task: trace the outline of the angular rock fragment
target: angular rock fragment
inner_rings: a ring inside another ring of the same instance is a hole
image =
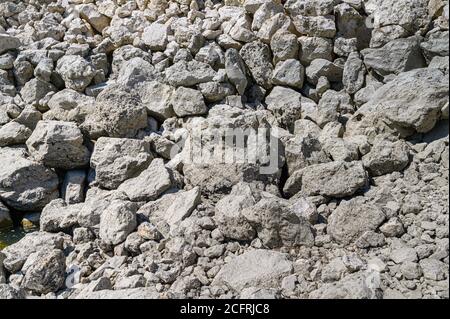
[[[331,215],[329,219],[327,230],[334,240],[346,245],[354,242],[367,231],[375,231],[382,223],[386,217],[384,213],[380,208],[373,204],[364,202],[364,200],[357,197],[356,198],[346,201],[341,202]]]
[[[199,91],[193,89],[182,87],[178,87],[174,93],[171,97],[171,103],[173,107],[175,113],[178,117],[182,117],[196,115],[201,115],[206,113],[208,109],[204,101],[203,96]]]
[[[100,238],[106,243],[110,245],[117,245],[124,241],[129,234],[134,231],[137,226],[136,213],[139,206],[135,203],[125,201],[115,200],[110,203],[105,209],[104,213],[101,215],[99,233]]]
[[[448,102],[448,77],[441,71],[437,69],[431,69],[425,68],[402,73],[398,77],[379,88],[372,96],[369,101],[359,108],[347,125],[347,131],[358,132],[368,135],[374,128],[374,122],[378,119],[382,119],[404,136],[412,134],[411,130],[419,132],[428,132],[434,127],[439,118],[442,107]]]
[[[275,288],[280,286],[282,278],[290,274],[293,269],[292,262],[289,261],[286,254],[268,250],[257,249],[250,251],[232,259],[230,262],[223,266],[213,281],[213,285],[225,285],[236,291],[241,291],[243,288],[255,286],[265,288]]]
[[[62,251],[58,249],[48,250],[49,251],[42,250],[32,253],[27,259],[23,267],[24,277],[21,286],[25,289],[32,291],[39,294],[45,294],[51,292],[55,292],[63,287],[65,276],[65,257]]]
[[[373,145],[370,152],[362,157],[362,161],[364,166],[372,176],[377,176],[403,170],[409,164],[409,146],[402,140],[393,142],[382,140]]]
[[[154,159],[148,168],[143,171],[136,177],[127,180],[119,186],[118,190],[122,191],[133,201],[149,201],[157,199],[160,195],[172,186],[172,180],[168,169],[165,167],[162,159]]]
[[[340,198],[352,195],[359,190],[363,189],[367,185],[368,181],[367,174],[363,167],[361,162],[356,161],[350,162],[335,161],[335,162],[311,165],[303,169],[302,174],[302,191],[309,195],[321,195]]]
[[[189,191],[181,191],[163,196],[162,198],[154,202],[150,202],[140,208],[137,214],[141,214],[145,215],[164,237],[168,238],[171,231],[175,229],[181,221],[188,217],[201,201],[200,193],[200,189],[197,187]]]
[[[212,81],[215,75],[215,72],[208,64],[194,60],[189,62],[181,61],[176,63],[170,67],[165,70],[166,77],[169,84],[176,87],[181,86],[189,87],[197,84]]]
[[[158,23],[152,23],[150,26],[145,28],[143,34],[142,38],[144,42],[151,50],[162,51],[165,49],[168,43],[168,28],[166,25]]]
[[[0,167],[0,198],[7,204],[15,209],[25,211],[39,210],[52,200],[58,197],[58,177],[55,172],[36,162],[29,159],[25,150],[21,148],[0,148],[0,161],[2,164]]]
[[[109,189],[114,189],[127,179],[135,177],[145,169],[150,163],[153,157],[150,151],[150,146],[147,142],[138,140],[122,138],[112,138],[102,137],[97,140],[91,159],[91,166],[95,169],[96,177],[96,182],[102,187]]]
[[[380,75],[385,76],[392,73],[397,74],[425,66],[425,62],[420,50],[420,39],[416,37],[410,37],[410,38],[394,40],[388,43],[381,48],[373,49],[366,49],[361,52],[364,57],[364,62],[367,67],[373,69]]]
[[[271,88],[270,80],[273,70],[272,59],[272,55],[269,47],[265,44],[259,41],[255,41],[247,44],[243,46],[239,53],[250,71],[257,84],[262,86],[267,89]]]
[[[142,83],[138,89],[138,93],[141,99],[142,103],[147,109],[148,114],[154,117],[159,120],[164,120],[171,117],[175,116],[171,102],[171,98],[174,92],[175,91],[173,87],[156,81],[150,81],[148,82]]]
[[[247,81],[245,65],[241,57],[236,49],[231,49],[226,50],[225,57],[225,69],[227,76],[230,81],[236,88],[239,94],[244,94],[248,81]]]
[[[64,80],[66,87],[72,89],[76,91],[83,91],[91,82],[95,75],[95,70],[91,64],[87,61],[81,57],[76,55],[66,55],[57,61],[56,71],[61,77]]]
[[[133,137],[139,129],[144,129],[147,125],[147,111],[145,107],[138,96],[128,91],[125,87],[118,85],[110,85],[97,96],[95,106],[94,112],[86,117],[86,121],[82,124],[82,128],[88,131],[92,138],[97,138],[102,136],[117,137]]]
[[[0,147],[16,145],[25,143],[30,136],[32,132],[29,128],[19,123],[12,121],[0,127]]]
[[[83,136],[79,128],[74,123],[58,121],[39,121],[34,131],[26,143],[28,149],[33,158],[37,161],[42,163],[46,166],[54,168],[71,169],[85,166],[89,161],[90,152],[83,144]]]

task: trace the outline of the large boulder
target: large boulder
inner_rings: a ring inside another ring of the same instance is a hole
[[[168,83],[173,86],[183,86],[187,87],[202,83],[212,81],[216,73],[208,64],[194,60],[188,62],[184,61],[180,61],[174,64],[165,70],[165,73]]]
[[[55,249],[64,249],[64,244],[67,238],[60,233],[57,234],[53,234],[45,232],[34,232],[28,234],[19,241],[5,248],[2,252],[5,254],[6,258],[3,262],[5,269],[12,273],[14,273],[22,269],[22,267],[29,256],[34,253],[40,251],[47,251]]]
[[[269,90],[272,86],[270,80],[272,75],[273,70],[272,59],[272,55],[269,46],[259,41],[255,41],[250,43],[245,44],[240,51],[240,55],[249,69],[251,74],[258,85],[259,85]]]
[[[236,291],[242,291],[242,289],[249,287],[272,288],[280,287],[282,278],[290,275],[293,270],[293,264],[288,259],[288,255],[274,251],[258,249],[249,251],[233,259],[223,266],[212,282],[213,285],[224,285]]]
[[[24,273],[24,277],[20,287],[38,294],[45,294],[57,291],[64,286],[65,272],[65,257],[63,251],[59,249],[53,249],[51,250],[42,250],[32,253],[27,259],[22,269]]]
[[[303,169],[301,173],[301,190],[306,194],[311,196],[320,195],[339,198],[350,196],[367,186],[368,182],[368,176],[361,162],[357,161],[350,162],[338,161],[312,165]]]
[[[309,221],[302,215],[303,211],[302,207],[286,200],[265,194],[265,196],[253,206],[244,208],[241,213],[247,220],[250,225],[256,230],[257,236],[267,248],[293,247],[302,245],[311,246],[314,244],[314,236]]]
[[[114,138],[102,137],[97,140],[91,159],[91,165],[95,170],[95,180],[100,186],[109,189],[116,189],[124,181],[130,178],[136,177],[140,173],[147,167],[153,158],[150,149],[150,144],[146,141],[122,138]]]
[[[374,48],[366,49],[361,52],[364,57],[364,62],[367,67],[372,69],[380,75],[385,76],[392,73],[397,74],[425,66],[425,61],[422,55],[420,47],[420,38],[416,37],[409,37],[411,38],[393,40],[380,48]]]
[[[120,85],[110,85],[97,96],[96,101],[95,109],[93,113],[88,115],[82,126],[89,134],[93,138],[97,138],[102,136],[117,137],[134,137],[138,130],[147,127],[147,110],[141,102],[140,98],[135,93],[131,93],[128,89]]]
[[[338,207],[333,212],[329,218],[328,223],[327,231],[334,240],[345,245],[348,245],[357,241],[365,232],[372,231],[376,231],[386,218],[385,214],[379,207],[372,203],[365,201],[364,198],[357,197],[347,201],[342,201]]]
[[[56,71],[61,77],[64,81],[67,88],[82,92],[90,83],[94,77],[96,73],[95,68],[87,61],[83,57],[76,55],[66,55],[59,59],[56,67]]]
[[[164,164],[163,160],[158,158],[153,160],[149,167],[143,171],[137,176],[127,180],[120,185],[118,189],[119,191],[123,191],[132,201],[148,201],[155,200],[163,193],[172,187],[173,183],[171,174]]]
[[[82,133],[75,123],[58,121],[45,121],[43,120],[38,122],[37,126],[26,143],[28,149],[33,158],[37,161],[42,163],[46,166],[54,168],[69,169],[86,166],[89,161],[90,153],[87,148],[83,144],[83,137]]]
[[[174,193],[170,193],[165,195],[156,201],[150,202],[140,208],[137,213],[142,215],[149,219],[149,220],[165,238],[168,238],[171,232],[176,229],[180,222],[191,215],[193,211],[201,201],[200,193],[200,189],[197,187],[189,191],[181,191]]]
[[[7,51],[16,49],[20,47],[21,43],[19,39],[20,38],[15,37],[5,33],[0,33],[0,54],[2,54]]]
[[[368,102],[361,106],[358,110],[348,122],[346,133],[354,135],[360,134],[372,136],[381,130],[385,129],[386,124],[392,129],[403,135],[410,135],[416,131],[422,133],[429,132],[435,125],[441,116],[441,111],[449,101],[449,80],[447,75],[438,69],[426,68],[402,73],[392,80],[381,87],[373,94]]]
[[[405,141],[401,140],[393,142],[386,140],[381,140],[372,146],[371,151],[362,157],[362,161],[364,166],[372,176],[377,176],[403,170],[409,164],[409,147]]]
[[[115,245],[122,243],[130,233],[134,231],[137,226],[136,212],[138,208],[138,204],[129,201],[113,200],[106,208],[101,217],[100,221],[99,236],[106,244]]]
[[[0,161],[2,164],[0,167],[0,198],[11,207],[18,210],[27,211],[40,210],[48,203],[59,196],[58,188],[59,180],[55,172],[39,163],[30,160],[24,148],[0,148]]]

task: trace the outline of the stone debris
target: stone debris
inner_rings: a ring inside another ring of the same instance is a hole
[[[28,0],[3,0],[0,5],[0,235],[1,239],[13,227],[34,228],[9,246],[0,241],[0,299],[43,298],[54,299],[209,298],[250,299],[298,298],[367,299],[449,299],[449,236],[448,181],[449,140],[448,135],[449,83],[448,0],[138,0],[134,1]]]

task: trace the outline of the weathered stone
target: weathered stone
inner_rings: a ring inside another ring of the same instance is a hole
[[[136,177],[127,180],[119,186],[118,190],[122,191],[133,201],[149,201],[157,199],[160,195],[172,186],[172,181],[171,176],[167,168],[165,167],[162,159],[154,159],[148,168],[143,171]]]
[[[65,271],[65,257],[62,251],[58,249],[54,249],[52,250],[42,250],[32,253],[27,259],[23,267],[24,277],[21,286],[25,289],[32,291],[39,294],[44,294],[58,291],[64,285]]]
[[[416,37],[410,37],[410,38],[394,40],[388,43],[381,48],[373,49],[366,49],[361,52],[364,58],[364,62],[367,67],[376,70],[374,71],[383,76],[390,74],[397,74],[425,66],[425,62],[421,53],[420,46],[420,38]]]
[[[255,237],[256,233],[253,228],[242,214],[242,209],[253,206],[256,202],[255,198],[259,193],[254,190],[251,184],[241,183],[237,183],[232,189],[231,193],[220,200],[215,207],[215,215],[218,226],[218,228],[223,235],[227,238],[238,240],[251,240]]]
[[[333,45],[332,40],[320,37],[310,37],[302,36],[298,38],[300,46],[300,61],[305,65],[309,65],[313,61],[317,59],[322,59],[332,61],[332,57]]]
[[[149,164],[153,157],[150,151],[150,146],[147,142],[138,140],[122,138],[110,138],[102,137],[97,140],[91,159],[91,166],[95,169],[96,181],[101,186],[108,189],[114,189],[127,179],[135,177],[145,169]]]
[[[2,54],[7,51],[16,49],[20,47],[21,43],[19,39],[19,38],[7,34],[1,33],[0,34],[0,54]]]
[[[448,101],[448,77],[439,69],[419,69],[403,73],[398,76],[393,80],[384,85],[375,92],[367,103],[360,107],[347,124],[347,131],[352,131],[353,134],[360,133],[369,136],[374,129],[374,123],[378,119],[382,119],[397,130],[400,134],[410,135],[412,130],[419,132],[428,132],[434,127],[439,117],[442,108]]]
[[[379,288],[373,288],[368,285],[369,280],[368,275],[363,272],[357,272],[357,273],[348,275],[336,283],[327,283],[323,285],[309,294],[309,299],[381,299],[381,292]]]
[[[343,201],[334,211],[329,218],[327,230],[334,240],[346,245],[353,243],[362,235],[367,231],[375,231],[382,223],[386,217],[383,211],[373,204],[366,202],[361,198],[357,197],[348,201]]]
[[[293,23],[298,32],[305,35],[310,36],[320,37],[327,38],[332,38],[336,35],[336,31],[335,16],[331,15],[321,16],[309,16],[297,15],[293,17]]]
[[[174,92],[174,88],[168,85],[161,83],[157,81],[150,81],[142,84],[138,89],[138,93],[141,99],[142,103],[147,109],[149,115],[154,117],[159,120],[164,120],[171,117],[175,116],[171,102],[171,98]]]
[[[56,168],[69,169],[81,167],[85,166],[89,161],[90,152],[83,144],[83,136],[79,128],[74,123],[58,121],[39,121],[34,131],[26,143],[29,152],[36,161],[40,162],[49,167]]]
[[[344,197],[352,195],[359,190],[363,189],[367,185],[368,181],[367,174],[364,169],[361,162],[356,161],[352,162],[347,162],[338,161],[334,162],[312,165],[303,169],[302,174],[302,191],[309,195],[322,195],[332,197]]]
[[[118,137],[133,137],[139,129],[144,129],[147,125],[147,111],[144,105],[142,105],[140,98],[134,94],[129,92],[125,87],[118,85],[110,85],[97,96],[96,101],[95,109],[93,113],[88,115],[85,122],[83,123],[82,128],[87,130],[92,138],[97,138],[101,136]]]
[[[381,140],[372,146],[371,151],[367,154],[363,156],[362,160],[364,167],[368,170],[371,175],[376,176],[383,175],[397,171],[403,170],[409,164],[409,148],[405,141],[400,140],[395,142],[391,142],[386,140]]]
[[[45,206],[41,214],[40,219],[40,230],[49,232],[70,231],[72,227],[77,226],[77,216],[81,205],[67,205],[63,199],[56,199],[51,202]]]
[[[274,56],[274,61],[275,63],[286,60],[290,59],[294,59],[298,57],[299,45],[297,38],[294,34],[288,31],[284,30],[278,30],[272,37],[270,42],[270,46]]]
[[[243,46],[239,53],[250,71],[257,84],[262,86],[267,89],[271,88],[270,80],[273,70],[272,59],[272,55],[269,47],[265,44],[259,41],[253,41],[255,42],[248,43]]]
[[[177,116],[180,117],[205,114],[208,110],[203,98],[201,92],[193,89],[182,87],[178,87],[174,93],[171,97],[171,102],[174,111]]]
[[[148,217],[151,222],[165,238],[169,237],[170,232],[177,228],[177,227],[181,221],[188,217],[201,201],[200,190],[198,187],[188,191],[181,191],[163,196],[159,201],[149,203],[143,206],[138,212],[138,214],[143,214]]]
[[[430,258],[425,258],[427,259],[423,259],[419,262],[421,269],[422,267],[424,277],[427,279],[432,280],[443,280],[447,278],[448,280],[448,268],[446,264],[438,260]]]
[[[323,59],[314,59],[311,63],[306,69],[306,76],[308,81],[313,84],[317,84],[319,78],[323,76],[327,78],[331,82],[337,82],[342,80],[343,68],[327,60]]]
[[[349,55],[344,67],[343,74],[343,84],[346,90],[350,94],[354,94],[363,87],[365,79],[366,70],[364,65],[357,52],[353,52],[349,54]]]
[[[23,125],[16,122],[12,121],[0,127],[0,147],[10,146],[25,143],[27,139],[28,139],[32,132],[30,129]]]
[[[241,57],[236,49],[231,48],[226,51],[225,56],[225,69],[227,76],[231,83],[235,86],[238,93],[242,95],[245,91],[247,86],[248,81],[247,81],[245,65]]]
[[[35,78],[25,83],[23,87],[20,92],[23,100],[28,104],[39,105],[41,99],[45,97],[48,93],[56,90],[54,86],[51,83],[45,82],[37,78]]]
[[[7,256],[3,263],[4,266],[9,272],[14,273],[21,270],[28,257],[33,253],[40,251],[46,251],[56,249],[63,249],[64,242],[66,238],[60,234],[53,234],[45,232],[33,232],[28,234],[16,243],[7,247],[2,252]]]
[[[134,89],[139,86],[144,82],[151,81],[157,78],[155,67],[144,59],[140,57],[135,57],[123,63],[118,74],[117,83],[122,85],[128,88]]]
[[[91,82],[95,75],[95,70],[91,64],[87,61],[81,57],[76,55],[66,55],[57,61],[56,71],[61,77],[64,81],[67,88],[82,92]]]
[[[290,274],[293,268],[292,263],[287,259],[287,255],[278,252],[266,250],[252,250],[234,258],[222,268],[213,280],[213,285],[225,285],[236,291],[240,291],[245,288],[253,286],[264,288],[272,288],[279,287],[282,278]]]
[[[125,201],[115,200],[110,203],[106,208],[104,213],[101,216],[99,234],[100,238],[106,243],[112,245],[117,245],[124,241],[130,233],[134,231],[137,226],[136,214],[138,207],[135,203]]]
[[[94,111],[95,100],[91,97],[86,96],[71,89],[65,89],[58,92],[53,95],[48,102],[49,111],[43,114],[43,118],[46,120],[55,120],[73,122],[80,124],[85,120],[86,116]]]
[[[61,197],[69,204],[74,204],[79,203],[84,201],[85,190],[87,175],[84,170],[70,170],[66,172],[61,189]]]
[[[29,159],[24,149],[20,148],[0,148],[0,161],[2,164],[0,167],[0,198],[7,204],[15,209],[28,211],[41,209],[52,200],[58,197],[58,177],[53,171],[40,164]]]
[[[168,43],[168,28],[166,25],[158,23],[152,23],[151,25],[145,28],[142,37],[143,42],[152,50],[161,51],[165,50]]]
[[[272,83],[275,85],[283,85],[288,86],[299,89],[303,87],[305,69],[304,68],[299,61],[293,59],[289,59],[283,62],[279,62],[276,66],[272,76]]]
[[[301,215],[301,207],[292,204],[285,200],[274,197],[263,198],[253,206],[244,208],[241,213],[254,228],[256,230],[257,236],[261,240],[263,244],[269,248],[289,247],[293,247],[301,245],[310,246],[314,245],[314,237],[309,222],[305,217]]]
[[[215,72],[208,64],[194,60],[189,62],[181,61],[176,63],[170,67],[165,70],[166,78],[170,85],[178,87],[179,86],[184,86],[189,87],[197,84],[212,81],[215,75]]]
[[[96,6],[92,4],[85,4],[87,5],[82,5],[79,10],[80,12],[81,17],[87,21],[95,30],[101,33],[110,23],[110,18],[102,14],[98,11]]]
[[[301,101],[302,95],[292,89],[287,88],[279,86],[276,86],[266,98],[267,109],[272,112],[279,122],[280,126],[289,130],[293,131],[295,121],[301,118]]]

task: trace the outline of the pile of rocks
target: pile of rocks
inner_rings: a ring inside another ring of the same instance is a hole
[[[24,298],[37,295],[46,298],[449,298],[448,118],[449,96],[449,6],[447,0],[6,0],[0,2],[0,229],[22,220],[38,220],[39,229],[0,252],[0,298]],[[211,138],[223,131],[264,130],[255,150],[251,146],[252,136],[243,136],[241,147],[232,139],[232,149],[257,152],[255,161],[192,161],[200,150],[224,149],[222,138]]]

